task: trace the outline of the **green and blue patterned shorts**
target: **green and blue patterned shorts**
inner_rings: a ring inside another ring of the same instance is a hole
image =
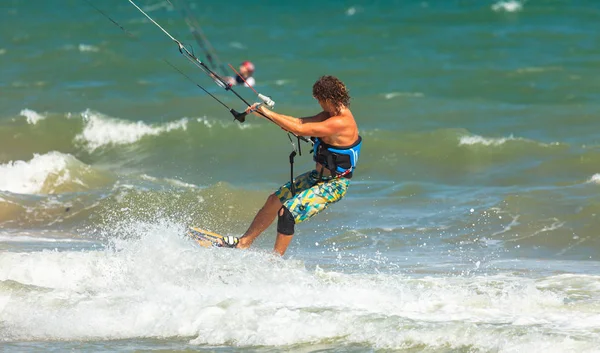
[[[294,180],[294,184],[296,193],[293,197],[290,188],[291,183],[289,182],[280,187],[275,193],[284,206],[290,211],[294,218],[296,224],[297,224],[315,215],[327,208],[330,204],[334,203],[342,199],[346,192],[350,183],[350,179],[344,178],[339,178],[323,177],[319,181],[319,174],[315,169],[300,175]]]

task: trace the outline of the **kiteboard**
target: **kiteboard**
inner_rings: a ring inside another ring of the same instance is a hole
[[[200,246],[208,248],[214,246],[219,247],[222,243],[223,236],[219,234],[205,230],[195,227],[189,227],[188,232],[187,231],[188,236],[195,240]]]

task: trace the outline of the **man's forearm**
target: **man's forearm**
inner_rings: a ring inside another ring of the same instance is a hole
[[[267,109],[262,109],[262,111],[265,115],[279,126],[288,131],[301,136],[301,128],[302,124],[301,119],[273,112]]]

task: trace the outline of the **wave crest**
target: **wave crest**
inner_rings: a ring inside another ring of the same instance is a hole
[[[175,130],[187,130],[188,118],[183,118],[177,121],[167,123],[160,125],[154,125],[148,124],[142,121],[132,122],[108,117],[104,115],[87,110],[82,114],[85,124],[82,132],[75,137],[75,140],[84,144],[88,150],[93,151],[104,146],[110,146],[132,144],[147,136],[155,136]]]
[[[28,124],[34,125],[38,123],[40,121],[46,119],[46,116],[40,114],[33,110],[28,109],[24,109],[20,111],[20,115],[25,117],[27,121]]]
[[[27,161],[17,160],[0,165],[0,190],[8,191],[12,193],[23,194],[53,194],[63,192],[70,192],[88,190],[90,185],[95,179],[102,178],[101,173],[97,173],[92,167],[80,161],[71,155],[53,151],[45,154],[35,154],[31,160]]]

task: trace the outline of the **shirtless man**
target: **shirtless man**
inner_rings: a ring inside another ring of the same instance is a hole
[[[258,106],[256,115],[261,116],[258,112],[262,113],[282,128],[299,136],[313,137],[315,169],[300,175],[294,181],[294,195],[292,191],[291,182],[286,183],[268,197],[264,205],[259,211],[248,229],[240,239],[230,236],[224,238],[224,245],[243,249],[248,248],[257,237],[278,217],[277,234],[274,251],[280,255],[284,254],[294,234],[294,225],[308,219],[322,211],[330,205],[342,199],[345,195],[358,159],[362,143],[356,122],[349,108],[350,98],[347,87],[338,79],[332,76],[322,76],[313,86],[313,96],[319,103],[323,111],[311,117],[297,118],[273,112],[263,106]]]

